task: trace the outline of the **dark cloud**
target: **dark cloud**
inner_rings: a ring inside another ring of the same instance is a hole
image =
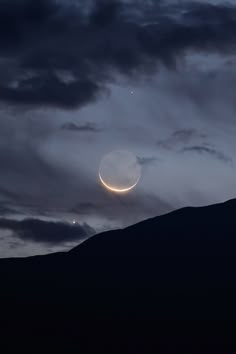
[[[14,214],[17,212],[13,209],[12,209],[9,207],[5,205],[0,205],[0,215],[5,215]]]
[[[207,154],[212,156],[218,160],[223,162],[231,164],[233,163],[232,159],[220,151],[213,148],[214,147],[206,146],[189,146],[191,147],[186,147],[180,150],[180,152],[186,153],[187,152],[195,152],[199,154]]]
[[[65,223],[61,222],[45,221],[37,219],[33,219],[15,220],[2,218],[0,221],[0,229],[4,230],[8,230],[12,231],[14,235],[25,241],[32,241],[41,243],[45,243],[55,245],[71,241],[77,241],[85,239],[93,234],[95,234],[95,230],[85,223],[81,225],[77,223],[73,224]]]
[[[157,142],[158,147],[169,150],[172,150],[176,152],[185,153],[189,153],[194,152],[200,154],[207,154],[221,161],[229,164],[233,163],[232,159],[222,152],[214,147],[214,146],[207,141],[210,138],[205,134],[200,132],[194,129],[183,129],[174,132],[171,136],[166,139]]]
[[[184,145],[189,143],[196,139],[198,140],[201,139],[201,140],[207,138],[207,135],[200,132],[194,129],[181,129],[183,130],[178,130],[176,131],[167,138],[163,140],[158,141],[157,143],[158,147],[164,148],[167,149],[173,149],[180,144],[184,144]]]
[[[1,200],[2,198],[1,202],[2,204],[2,200],[8,200],[12,200],[17,201],[19,199],[19,195],[17,193],[13,192],[10,190],[6,188],[0,187],[0,192]],[[0,155],[1,157],[1,153]],[[1,159],[0,161],[1,163]]]
[[[0,87],[0,100],[7,103],[31,106],[53,106],[67,108],[73,108],[78,107],[96,99],[98,95],[104,91],[108,82],[112,81],[114,73],[121,73],[131,77],[140,73],[150,73],[160,62],[174,69],[177,57],[184,54],[188,50],[197,50],[233,52],[236,32],[236,7],[224,5],[215,5],[195,3],[185,3],[180,6],[172,5],[167,6],[161,1],[151,1],[147,3],[139,1],[126,3],[122,1],[94,0],[86,7],[86,2],[76,3],[59,2],[55,0],[40,0],[36,2],[32,0],[1,0],[0,5],[0,48],[1,52],[0,63],[1,82]]]
[[[142,166],[146,166],[150,165],[154,163],[158,160],[156,157],[137,157],[138,163]]]
[[[61,127],[62,130],[65,130],[79,132],[98,132],[100,131],[96,125],[92,123],[78,124],[71,122],[66,122],[68,123],[64,123]]]

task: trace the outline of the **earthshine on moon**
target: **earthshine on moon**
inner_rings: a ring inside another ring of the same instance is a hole
[[[116,193],[124,193],[132,190],[138,183],[140,179],[141,175],[141,169],[136,157],[133,153],[126,151],[114,151],[106,155],[105,155],[101,162],[99,169],[99,178],[103,186],[109,190]]]

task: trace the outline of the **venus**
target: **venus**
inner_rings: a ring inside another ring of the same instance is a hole
[[[138,183],[140,179],[141,175],[141,169],[136,157],[133,153],[126,151],[121,150],[119,151],[114,151],[104,156],[101,162],[99,169],[99,177],[102,184],[105,187],[109,190],[116,193],[123,193],[131,191]]]

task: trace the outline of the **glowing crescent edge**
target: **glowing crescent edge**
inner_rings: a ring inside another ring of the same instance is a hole
[[[130,187],[123,189],[119,189],[112,187],[111,187],[105,183],[100,174],[100,171],[99,173],[99,177],[102,184],[108,189],[114,192],[121,193],[123,193],[129,191],[135,187],[138,184],[140,177],[135,184]]]

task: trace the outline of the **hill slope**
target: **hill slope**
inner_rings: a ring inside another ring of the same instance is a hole
[[[148,220],[122,230],[110,231],[93,237],[69,252],[22,259],[0,259],[0,276],[1,284],[0,299],[2,344],[5,339],[8,347],[5,353],[125,353],[235,353],[236,293],[236,199],[225,203],[201,208],[186,208]]]

